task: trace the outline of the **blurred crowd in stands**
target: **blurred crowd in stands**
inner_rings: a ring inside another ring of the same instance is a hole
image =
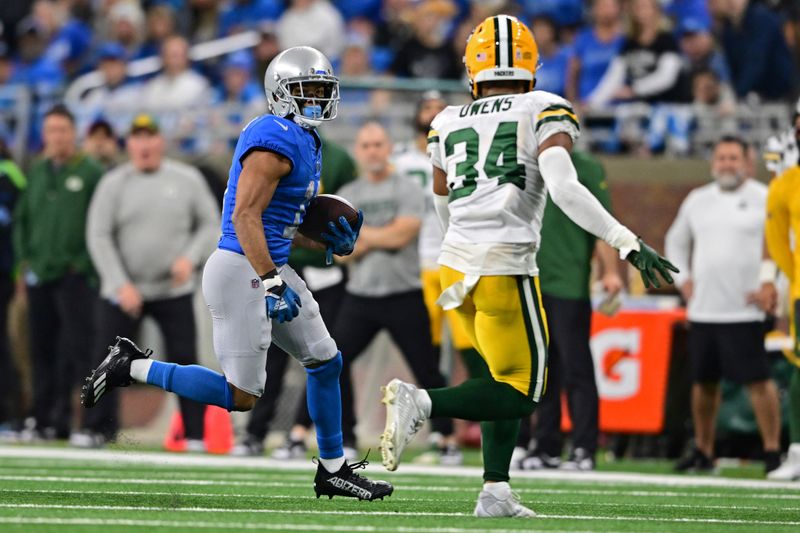
[[[342,78],[366,77],[456,80],[465,78],[461,58],[468,33],[483,18],[499,12],[516,14],[532,27],[541,51],[536,87],[566,96],[582,111],[614,108],[618,104],[644,103],[656,106],[647,120],[647,151],[661,151],[669,135],[686,137],[693,126],[690,114],[658,107],[662,104],[689,104],[711,110],[723,119],[736,111],[736,103],[785,102],[796,96],[800,38],[800,4],[788,0],[210,0],[19,0],[0,4],[0,108],[16,105],[8,87],[23,86],[31,95],[32,121],[26,147],[35,151],[42,114],[64,96],[79,119],[82,136],[94,120],[115,115],[107,110],[134,103],[138,108],[124,118],[126,124],[135,111],[220,107],[230,103],[236,112],[226,119],[241,125],[262,103],[261,77],[269,60],[284,48],[304,44],[317,47],[330,57]],[[224,55],[193,63],[189,58],[192,45],[252,31],[253,40]],[[630,112],[613,114],[609,129],[615,134],[600,148],[615,152],[625,148]],[[161,58],[163,69],[145,69],[148,74],[132,76],[131,62],[152,56]],[[101,73],[100,83],[72,86],[80,76],[96,69]],[[343,101],[375,98],[375,93],[344,90]],[[180,146],[195,152],[204,147]]]

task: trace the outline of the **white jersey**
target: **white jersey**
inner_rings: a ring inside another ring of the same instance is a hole
[[[420,264],[423,269],[437,269],[437,263],[441,250],[442,241],[444,237],[440,222],[435,210],[433,200],[432,175],[432,167],[428,156],[417,148],[416,143],[410,142],[405,148],[394,157],[394,164],[396,172],[401,177],[413,180],[421,186],[425,192],[426,198],[426,206],[419,237],[419,248]]]
[[[535,253],[539,244],[542,219],[547,193],[538,165],[539,145],[552,135],[563,131],[574,140],[579,136],[579,125],[570,104],[559,96],[543,91],[535,91],[522,94],[501,95],[479,99],[468,105],[447,107],[433,120],[428,140],[428,151],[432,164],[446,172],[449,192],[449,224],[438,263],[472,275],[537,275]]]

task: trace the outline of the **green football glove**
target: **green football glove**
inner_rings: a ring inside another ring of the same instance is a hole
[[[640,250],[630,252],[625,259],[639,270],[646,289],[652,287],[660,288],[660,283],[656,275],[656,270],[667,283],[672,284],[673,279],[669,271],[678,273],[679,269],[676,267],[665,258],[659,255],[654,249],[649,246],[639,237]]]

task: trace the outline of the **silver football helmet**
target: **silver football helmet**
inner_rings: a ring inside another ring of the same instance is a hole
[[[269,108],[273,114],[283,117],[293,115],[293,121],[304,128],[316,128],[324,121],[335,119],[337,113],[339,98],[339,80],[333,73],[332,65],[324,54],[311,47],[305,46],[298,46],[287,49],[276,56],[266,69],[264,80],[265,91]],[[315,87],[308,86],[315,83]]]

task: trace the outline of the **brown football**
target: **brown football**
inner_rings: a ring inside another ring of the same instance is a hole
[[[301,234],[317,242],[325,243],[324,239],[321,237],[321,233],[329,231],[328,223],[333,222],[337,224],[340,217],[343,216],[353,228],[358,220],[358,212],[352,204],[342,197],[331,194],[320,194],[311,200],[305,214],[303,221],[298,229]]]

